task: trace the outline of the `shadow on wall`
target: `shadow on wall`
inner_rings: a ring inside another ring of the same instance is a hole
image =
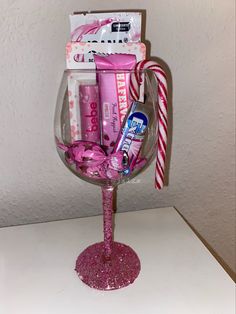
[[[0,216],[0,227],[38,223],[83,217],[94,216],[102,213],[101,202],[101,194],[99,189],[89,187],[90,194],[88,198],[84,198],[81,202],[81,194],[75,194],[73,189],[66,191],[62,189],[48,189],[46,194],[43,190],[37,191],[32,191],[28,194],[23,195],[15,193],[15,197],[12,201],[7,203],[4,207],[0,204],[1,215]],[[62,194],[62,198],[58,196]]]

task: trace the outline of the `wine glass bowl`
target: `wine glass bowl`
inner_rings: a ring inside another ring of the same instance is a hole
[[[81,280],[91,287],[103,290],[112,290],[127,286],[135,280],[140,270],[140,262],[138,256],[129,246],[113,241],[112,226],[112,208],[114,188],[123,183],[132,179],[149,166],[156,153],[157,116],[156,107],[156,81],[151,70],[141,70],[142,84],[139,101],[134,101],[131,97],[129,91],[129,78],[126,83],[126,89],[128,108],[123,111],[119,121],[117,121],[117,107],[116,98],[118,94],[114,95],[114,102],[109,103],[103,101],[102,96],[105,88],[100,86],[100,76],[107,78],[121,74],[125,74],[128,78],[136,74],[132,71],[122,70],[68,70],[64,72],[58,95],[54,123],[55,140],[58,153],[61,159],[68,169],[79,178],[88,182],[102,187],[104,227],[104,241],[91,245],[80,254],[76,262],[76,270]],[[110,90],[111,86],[107,83],[106,90]],[[111,133],[107,132],[109,122]]]
[[[97,76],[100,71],[104,75],[108,75],[115,74],[121,71],[101,70],[66,70],[63,75],[62,81],[58,95],[56,109],[54,124],[54,128],[56,145],[57,150],[60,157],[66,166],[71,171],[80,178],[90,183],[101,186],[116,186],[132,179],[149,166],[156,153],[156,118],[155,95],[154,91],[156,82],[151,80],[153,76],[152,71],[143,69],[142,74],[144,77],[145,102],[140,102],[138,105],[140,111],[145,111],[148,115],[148,125],[139,155],[138,161],[132,171],[125,171],[125,155],[123,159],[123,170],[118,170],[116,174],[111,175],[109,170],[101,169],[99,160],[94,161],[92,153],[90,157],[85,158],[79,162],[73,161],[70,157],[77,148],[84,149],[89,149],[98,152],[100,158],[104,154],[112,157],[112,152],[107,154],[103,144],[103,135],[101,131],[99,143],[83,140],[79,134],[74,140],[72,137],[70,115],[70,100],[68,96],[68,78],[72,75],[78,83],[77,90],[80,84],[82,85],[88,82],[82,78],[86,75],[84,74],[96,73]],[[69,151],[63,150],[63,145],[70,147]],[[122,72],[127,72],[130,76],[133,71],[122,70]],[[79,97],[77,94],[75,98]]]

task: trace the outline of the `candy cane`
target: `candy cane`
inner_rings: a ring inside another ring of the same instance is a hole
[[[131,75],[130,80],[130,93],[131,97],[135,100],[139,100],[139,88],[142,83],[142,70],[149,69],[153,71],[158,84],[157,92],[158,96],[157,109],[157,119],[158,123],[157,136],[157,155],[156,159],[155,180],[155,187],[160,190],[164,184],[164,173],[166,156],[167,138],[167,124],[168,120],[167,109],[167,88],[166,75],[164,71],[160,65],[153,61],[143,60],[136,64],[134,71]]]

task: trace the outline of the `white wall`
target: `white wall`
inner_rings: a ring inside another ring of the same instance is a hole
[[[189,0],[101,1],[96,0],[80,1],[70,0],[64,1],[0,0],[0,93],[1,97],[0,116],[0,151],[1,155],[0,172],[0,226],[89,215],[101,212],[99,188],[80,181],[65,168],[56,153],[53,140],[53,121],[54,109],[58,88],[65,63],[64,51],[69,32],[68,14],[75,10],[140,8],[147,10],[146,38],[150,40],[152,55],[161,57],[169,66],[173,80],[173,131],[171,164],[168,188],[158,192],[153,187],[154,165],[139,177],[141,183],[122,185],[119,190],[118,207],[120,211],[175,205],[188,220],[225,260],[232,268],[234,263],[233,249],[234,239],[234,151],[234,14],[234,1]]]

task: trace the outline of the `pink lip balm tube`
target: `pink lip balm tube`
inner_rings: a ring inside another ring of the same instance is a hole
[[[99,106],[98,85],[79,85],[79,101],[81,121],[81,139],[85,141],[96,142],[94,143],[100,144],[100,110]]]

